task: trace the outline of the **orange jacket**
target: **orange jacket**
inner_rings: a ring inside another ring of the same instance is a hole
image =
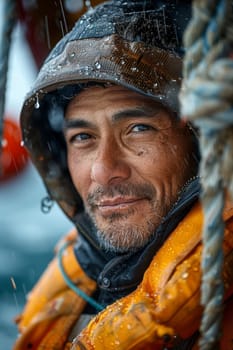
[[[67,341],[70,331],[85,307],[85,302],[77,295],[67,287],[58,268],[57,258],[55,258],[31,293],[26,307],[19,320],[19,328],[21,335],[15,345],[14,350],[33,349],[39,350],[82,349],[94,350],[113,349],[128,350],[133,349],[158,350],[171,345],[179,338],[185,339],[193,334],[199,327],[202,311],[199,301],[201,277],[200,263],[202,247],[201,242],[201,235],[203,220],[203,216],[200,204],[196,204],[193,208],[172,233],[155,256],[145,274],[142,282],[134,292],[112,304],[94,318],[75,340],[73,345]],[[228,297],[233,293],[233,234],[233,209],[229,205],[224,212],[225,227],[224,250],[225,259],[224,268],[224,280],[227,297],[227,307],[224,314],[223,331],[221,349],[228,350],[232,349],[233,299]],[[90,296],[96,288],[95,282],[88,278],[78,264],[71,245],[64,254],[63,261],[64,267],[72,280]],[[197,345],[193,347],[197,349]]]

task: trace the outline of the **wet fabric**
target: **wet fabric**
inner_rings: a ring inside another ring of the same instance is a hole
[[[195,332],[199,327],[203,309],[200,303],[200,292],[202,272],[200,263],[203,249],[202,242],[202,230],[204,218],[203,209],[198,201],[169,236],[152,260],[150,266],[145,272],[142,281],[136,290],[108,307],[90,321],[87,326],[75,340],[72,350],[85,349],[93,349],[100,350],[104,348],[108,349],[108,344],[119,344],[119,349],[145,349],[149,350],[170,348],[181,349],[190,349]],[[232,270],[233,248],[232,234],[233,224],[233,203],[227,201],[223,213],[223,219],[225,223],[224,242],[223,241],[224,263],[223,273],[224,279],[226,310],[224,314],[223,327],[224,336],[221,342],[221,349],[231,349],[232,343],[232,333],[228,326],[233,314],[229,312],[228,305],[232,308],[232,294],[233,274]],[[184,343],[182,339],[187,339]]]

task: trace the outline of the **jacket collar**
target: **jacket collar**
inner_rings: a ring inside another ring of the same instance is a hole
[[[190,180],[183,188],[177,201],[163,220],[157,230],[152,241],[148,243],[145,247],[135,253],[114,254],[106,252],[99,247],[94,227],[90,219],[87,214],[80,215],[77,219],[77,227],[80,237],[74,249],[76,257],[79,263],[88,276],[96,281],[100,288],[110,291],[122,291],[123,294],[127,294],[129,289],[131,290],[135,289],[142,279],[145,271],[149,265],[153,257],[169,235],[190,210],[200,194],[200,188],[199,179],[195,178]]]

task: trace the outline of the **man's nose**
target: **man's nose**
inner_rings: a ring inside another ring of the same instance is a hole
[[[116,142],[110,141],[99,147],[97,155],[92,165],[91,172],[91,180],[101,185],[117,184],[129,178],[131,171],[130,166],[127,162],[122,151],[121,151]]]

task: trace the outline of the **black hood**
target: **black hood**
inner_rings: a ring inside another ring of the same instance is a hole
[[[24,142],[31,156],[33,162],[39,172],[52,199],[56,201],[68,217],[73,221],[76,216],[84,210],[82,200],[74,187],[68,171],[66,159],[66,148],[62,131],[64,112],[67,104],[74,95],[78,93],[85,83],[90,82],[104,83],[108,82],[121,85],[157,100],[178,113],[178,96],[182,75],[182,38],[183,32],[190,18],[191,7],[188,1],[137,1],[114,0],[98,6],[94,9],[89,10],[76,24],[73,29],[53,49],[41,69],[33,87],[26,97],[21,114],[21,124]]]

